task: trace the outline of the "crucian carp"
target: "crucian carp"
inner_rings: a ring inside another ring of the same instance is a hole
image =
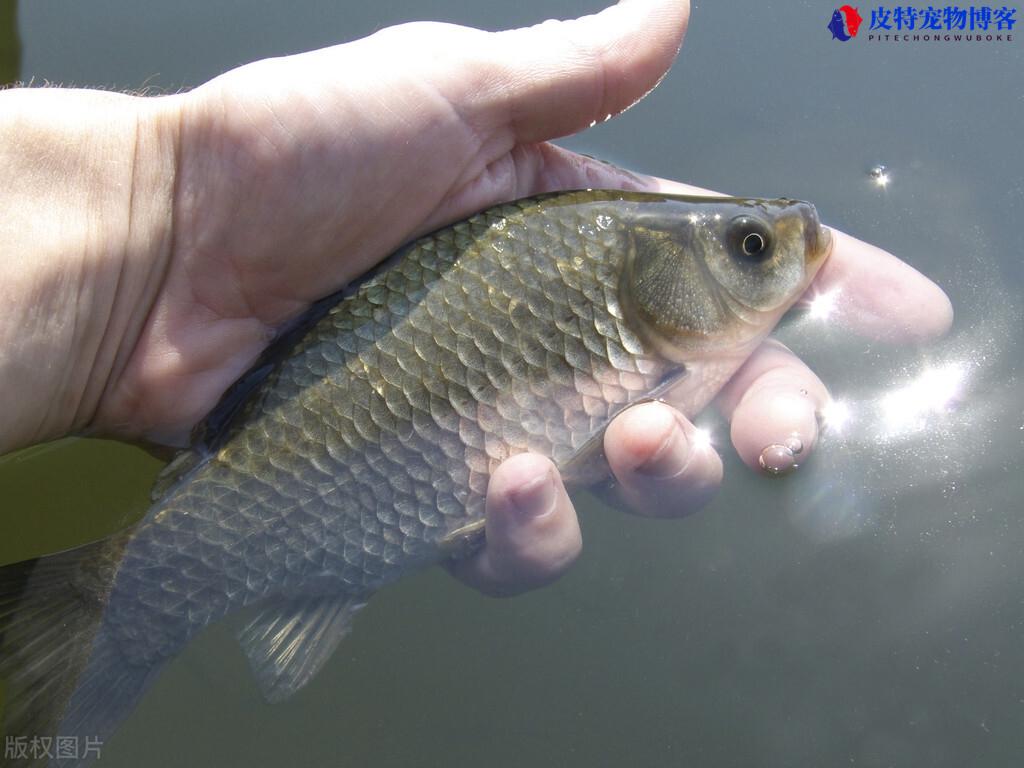
[[[571,488],[602,480],[608,471],[599,442],[613,416],[638,401],[669,395],[691,417],[707,403],[808,286],[830,250],[830,238],[811,205],[801,202],[589,190],[551,194],[500,205],[409,243],[358,284],[316,304],[300,322],[278,339],[195,430],[191,447],[171,462],[156,485],[152,507],[140,523],[109,539],[56,555],[0,569],[0,672],[8,692],[5,733],[107,737],[133,708],[161,669],[202,627],[242,608],[253,614],[239,637],[268,699],[283,700],[314,677],[347,631],[353,615],[378,589],[408,572],[474,551],[481,543],[488,476],[501,461],[523,451],[539,452],[553,459]]]

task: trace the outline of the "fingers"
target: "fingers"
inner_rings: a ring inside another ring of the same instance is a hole
[[[535,454],[521,454],[504,461],[492,475],[488,484],[486,519],[486,543],[482,551],[469,558],[452,562],[448,569],[460,580],[485,593],[495,595],[509,595],[543,586],[557,578],[578,557],[582,544],[580,530],[574,509],[555,467],[549,459]]]
[[[920,342],[941,336],[949,330],[953,320],[952,305],[941,288],[910,266],[885,251],[833,229],[834,239],[833,253],[822,267],[808,295],[811,300],[824,295],[835,310],[829,318],[866,337],[887,342]]]
[[[807,459],[818,438],[817,413],[829,402],[827,389],[817,376],[780,342],[770,340],[762,344],[731,379],[719,394],[717,404],[725,416],[730,419],[732,442],[743,461],[753,469],[770,475],[781,475],[792,471]]]
[[[618,483],[617,492],[634,513],[656,517],[675,517],[691,513],[706,504],[718,489],[722,478],[722,461],[702,434],[675,409],[659,402],[650,402],[631,407],[614,419],[606,432],[604,440],[605,455]]]
[[[468,119],[490,129],[497,119],[506,123],[517,143],[534,143],[573,133],[625,110],[651,90],[668,71],[682,42],[690,12],[688,0],[630,0],[593,15],[569,21],[550,21],[531,27],[503,32],[488,40],[483,59],[477,63],[481,75],[472,82],[475,94]]]
[[[561,575],[579,555],[582,543],[577,516],[556,469],[549,459],[535,454],[521,454],[504,461],[492,475],[488,486],[486,520],[486,543],[482,551],[469,558],[448,563],[450,572],[468,585],[490,595],[511,595],[546,585]],[[606,457],[618,483],[616,490],[634,513],[658,517],[675,517],[694,512],[710,500],[722,480],[721,460],[696,428],[675,410],[661,403],[652,402],[631,407],[613,421],[606,433],[604,443]]]
[[[450,570],[462,581],[490,595],[509,595],[542,586],[557,578],[578,556],[581,546],[580,528],[573,508],[555,468],[547,458],[523,453],[504,462],[492,476],[488,489],[485,549],[471,558],[450,564]],[[650,402],[629,408],[612,422],[605,434],[604,447],[606,457],[618,484],[616,491],[634,513],[658,517],[675,517],[691,513],[709,502],[722,481],[722,462],[705,438],[684,416],[664,403]],[[718,396],[718,406],[731,421],[731,438],[742,460],[753,469],[773,476],[789,473],[807,459],[818,439],[817,413],[829,402],[827,389],[817,376],[782,344],[769,339],[747,360]]]

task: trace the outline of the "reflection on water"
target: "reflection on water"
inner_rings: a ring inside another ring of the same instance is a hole
[[[809,317],[813,320],[826,321],[835,313],[837,302],[841,294],[841,289],[837,288],[833,288],[824,292],[818,293],[810,298],[808,311]]]
[[[792,511],[803,529],[825,540],[868,533],[884,522],[877,514],[882,509],[892,510],[901,493],[935,489],[947,496],[988,469],[1005,464],[1009,456],[988,450],[995,435],[1005,432],[1005,419],[1019,396],[1013,382],[1003,378],[1021,321],[1020,301],[991,280],[995,270],[984,258],[973,269],[970,293],[985,309],[945,340],[919,350],[889,350],[848,342],[843,353],[864,358],[867,373],[829,382],[832,397],[818,415],[822,431],[815,459],[820,486]],[[785,339],[803,352],[833,340],[826,330],[842,300],[842,287],[812,298],[802,319],[785,330]],[[973,316],[976,305],[966,309]]]
[[[139,448],[106,440],[66,438],[0,457],[0,565],[59,551],[103,538],[137,521],[149,506],[149,491],[161,463]]]
[[[706,428],[697,428],[694,433],[692,443],[692,448],[694,452],[700,452],[711,449],[712,443],[711,431]]]
[[[896,440],[931,427],[935,432],[949,428],[943,422],[942,417],[950,414],[959,396],[963,391],[966,375],[965,367],[962,362],[954,361],[935,368],[929,368],[917,375],[910,382],[883,396],[880,404],[881,418],[879,440]]]
[[[823,428],[837,437],[847,435],[854,440],[866,440],[877,446],[908,441],[916,433],[929,430],[934,434],[947,431],[953,414],[959,404],[967,382],[967,365],[961,361],[953,361],[934,368],[927,368],[917,373],[906,383],[892,382],[893,389],[852,400],[832,400],[822,409],[821,418]]]
[[[890,184],[890,173],[885,165],[880,164],[871,168],[868,173],[869,177],[873,182],[877,186],[884,189]]]
[[[846,402],[841,400],[831,399],[822,409],[820,416],[821,416],[822,427],[835,434],[842,434],[850,418],[851,414],[850,407]]]

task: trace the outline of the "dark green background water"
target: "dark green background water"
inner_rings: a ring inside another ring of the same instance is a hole
[[[233,766],[317,764],[364,766],[667,766],[1006,766],[1024,763],[1024,398],[1020,395],[1022,267],[1020,241],[1024,188],[1020,130],[1024,122],[1024,40],[998,44],[869,43],[864,37],[841,45],[826,31],[831,5],[747,1],[696,5],[681,60],[656,92],[630,112],[564,144],[636,169],[735,193],[813,199],[828,222],[897,253],[946,287],[959,315],[951,338],[926,349],[892,349],[866,343],[820,323],[792,323],[781,332],[855,409],[845,432],[825,437],[814,460],[780,483],[753,476],[732,456],[721,424],[714,437],[726,454],[726,487],[709,510],[677,523],[638,520],[592,504],[583,511],[585,554],[573,572],[554,587],[506,602],[481,598],[437,572],[411,578],[374,599],[326,672],[294,700],[276,707],[263,704],[228,630],[215,627],[172,666],[105,750],[104,766]],[[598,10],[593,3],[561,2],[201,3],[63,2],[32,0],[19,6],[23,79],[115,88],[186,88],[243,62],[352,39],[399,21],[430,18],[495,29]],[[141,511],[157,463],[134,449],[83,441],[0,463],[0,560],[83,538]],[[955,363],[965,372],[965,388],[953,413],[928,416],[925,430],[893,436],[880,402],[925,370]],[[865,174],[879,161],[891,168],[892,184],[882,191]]]

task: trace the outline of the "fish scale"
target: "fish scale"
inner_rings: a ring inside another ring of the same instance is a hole
[[[112,632],[142,623],[167,629],[158,651],[170,656],[209,618],[204,608],[181,622],[180,605],[163,617],[158,604],[141,607],[130,596],[161,588],[146,581],[155,563],[173,563],[195,582],[177,590],[202,595],[204,583],[237,580],[226,588],[234,605],[250,604],[274,593],[304,595],[311,588],[369,594],[410,567],[438,558],[438,546],[448,533],[483,516],[487,477],[500,460],[530,449],[564,462],[608,422],[611,412],[653,388],[664,366],[645,352],[633,333],[623,334],[617,301],[592,302],[593,297],[614,297],[626,248],[622,228],[584,227],[602,212],[598,201],[581,208],[567,204],[548,208],[541,227],[515,224],[536,215],[537,202],[506,205],[479,215],[431,240],[406,249],[396,267],[372,278],[318,322],[267,382],[257,405],[217,452],[142,523],[125,552],[104,625]],[[577,334],[538,333],[557,317]],[[202,545],[182,551],[177,534],[184,530]],[[472,317],[472,327],[450,322],[455,317]],[[563,239],[570,234],[575,247],[567,250]],[[567,300],[571,292],[591,299]],[[183,568],[183,557],[198,561]]]

